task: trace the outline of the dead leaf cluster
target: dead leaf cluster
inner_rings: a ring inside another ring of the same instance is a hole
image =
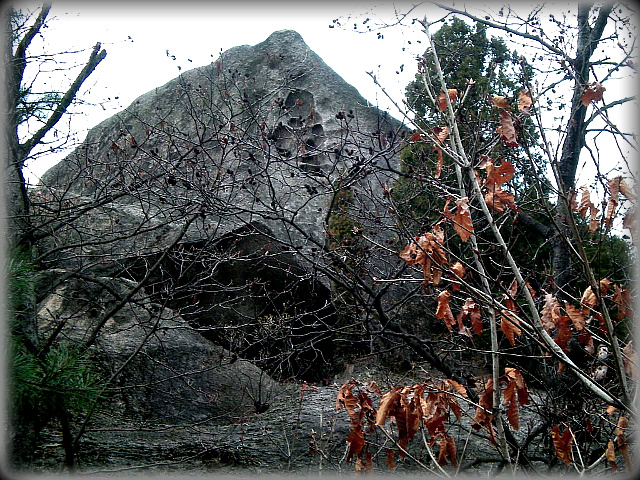
[[[519,430],[519,407],[529,403],[529,393],[527,389],[526,384],[520,370],[506,366],[504,370],[504,375],[500,377],[500,382],[505,387],[501,389],[503,404],[506,408],[506,416],[509,423],[515,430]],[[489,440],[496,445],[496,436],[493,424],[494,417],[493,412],[493,405],[494,383],[492,378],[488,378],[485,383],[483,392],[480,396],[474,417],[472,427],[476,430],[483,428],[487,430]]]
[[[485,190],[485,201],[488,207],[499,214],[504,213],[506,207],[516,212],[520,212],[520,208],[516,206],[514,195],[503,190],[502,186],[513,178],[516,170],[508,160],[502,160],[500,165],[496,165],[490,157],[483,155],[480,163],[477,168],[486,170],[486,177],[484,182],[480,182]]]
[[[467,397],[466,388],[454,380],[445,380],[440,382],[425,382],[421,384],[394,387],[380,397],[378,408],[373,407],[371,400],[365,391],[366,385],[352,381],[341,386],[336,403],[336,410],[345,409],[350,416],[350,432],[347,438],[347,448],[346,463],[351,462],[356,457],[356,472],[359,468],[357,461],[361,462],[364,471],[368,471],[371,458],[365,435],[373,433],[375,426],[384,427],[388,420],[392,420],[395,425],[397,433],[396,443],[397,449],[385,448],[385,458],[388,468],[393,471],[396,467],[396,454],[402,457],[406,456],[409,443],[414,438],[421,427],[425,428],[428,435],[428,442],[430,446],[438,445],[439,450],[438,461],[439,465],[450,465],[457,466],[458,462],[455,442],[447,432],[446,424],[452,411],[459,421],[463,412],[457,399]],[[352,393],[357,388],[357,394]]]
[[[541,319],[543,327],[561,349],[567,353],[570,338],[575,337],[588,355],[595,355],[594,335],[593,328],[597,328],[597,336],[606,338],[606,329],[604,320],[601,313],[596,310],[599,304],[598,299],[590,286],[583,291],[579,307],[565,301],[562,305],[557,299],[555,295],[547,293],[544,298],[544,305],[541,311]],[[629,290],[621,287],[605,278],[599,282],[600,294],[603,300],[611,301],[617,308],[617,321],[632,317],[633,313],[631,309],[632,299]],[[629,342],[623,351],[624,355],[623,361],[626,373],[634,380],[637,376],[635,355]],[[564,367],[561,363],[560,370]]]
[[[620,202],[620,193],[629,201],[634,201],[636,198],[634,191],[630,188],[622,176],[618,176],[606,182],[609,192],[604,216],[602,219],[602,223],[605,229],[610,229],[615,219],[617,209]],[[571,199],[571,209],[576,212],[584,220],[589,213],[589,232],[594,233],[600,224],[600,220],[597,216],[599,209],[592,203],[589,188],[583,185],[579,190],[582,190],[580,202],[577,202],[574,194]],[[627,211],[623,220],[623,227],[631,230],[632,236],[634,233],[635,222],[634,220],[635,216],[633,208]]]
[[[451,293],[446,290],[442,290],[437,298],[437,306],[435,315],[437,319],[444,320],[447,329],[451,332],[453,326],[457,324],[458,330],[458,334],[472,337],[472,332],[479,336],[482,334],[483,328],[480,307],[470,297],[466,298],[465,302],[457,316],[454,317],[450,305]],[[462,322],[467,318],[471,323],[471,330]]]
[[[474,229],[471,217],[469,205],[469,200],[466,196],[455,201],[456,208],[453,214],[449,209],[449,205],[451,198],[447,198],[442,214],[445,218],[452,223],[454,229],[464,243],[470,238],[474,231]]]
[[[496,133],[500,136],[506,146],[513,147],[519,146],[517,139],[517,134],[512,115],[509,110],[510,108],[510,101],[504,96],[496,95],[492,95],[489,99],[493,106],[499,109],[499,117],[500,115],[499,125],[496,129]],[[518,110],[528,116],[529,110],[533,102],[531,95],[529,90],[524,90],[518,93]]]
[[[438,97],[438,108],[440,112],[444,112],[447,108],[447,104],[446,95],[448,95],[450,104],[454,104],[458,96],[458,89],[447,89],[447,94],[443,91],[441,91]]]
[[[581,97],[581,101],[583,106],[588,106],[592,102],[594,102],[602,100],[604,91],[607,89],[598,82],[594,82],[585,89]]]
[[[444,244],[444,230],[438,224],[433,227],[431,231],[415,237],[410,244],[406,246],[400,254],[400,258],[405,261],[410,265],[419,264],[422,268],[424,280],[422,285],[427,285],[431,283],[434,285],[439,285],[443,272],[444,265],[448,262],[448,258],[443,246]]]

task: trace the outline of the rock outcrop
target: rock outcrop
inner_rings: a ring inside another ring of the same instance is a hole
[[[220,237],[258,218],[273,232],[274,238],[308,253],[325,242],[326,218],[337,188],[362,183],[362,174],[376,162],[397,167],[396,147],[403,128],[401,123],[372,106],[313,52],[295,31],[278,31],[258,45],[234,47],[209,66],[191,70],[135,100],[129,108],[91,129],[83,145],[44,175],[43,181],[54,197],[75,195],[75,201],[93,201],[101,204],[88,215],[85,227],[101,238],[112,239],[108,253],[115,257],[165,248],[171,237],[170,232],[182,228],[181,221],[189,214],[202,210],[205,219],[191,224],[184,239],[190,241]],[[392,175],[378,174],[374,183],[369,178],[361,185],[378,193]],[[83,256],[104,254],[105,243],[85,247]],[[145,232],[124,237],[137,223]],[[371,197],[361,207],[371,207]]]
[[[92,129],[81,147],[45,174],[37,202],[45,202],[41,230],[52,234],[43,245],[43,263],[52,267],[79,270],[87,274],[141,281],[157,303],[168,302],[192,325],[207,331],[210,338],[250,359],[268,359],[262,365],[286,376],[312,372],[315,380],[326,376],[332,351],[329,331],[336,319],[330,300],[332,285],[326,266],[343,260],[331,252],[336,232],[330,232],[331,220],[344,211],[348,193],[350,222],[340,227],[344,231],[368,232],[379,245],[392,241],[383,224],[395,221],[385,214],[384,195],[398,168],[397,149],[404,131],[401,123],[370,105],[307,47],[298,33],[280,30],[258,45],[232,48],[209,66],[192,70],[135,100],[131,106]],[[382,248],[361,267],[372,270],[397,261],[395,254]],[[288,338],[296,338],[285,363],[278,355],[283,343],[283,329],[289,329]],[[241,329],[246,337],[238,343],[224,329],[244,323],[254,325]],[[281,326],[267,342],[259,323]],[[250,340],[263,335],[262,346]],[[61,207],[51,215],[52,204]]]
[[[277,382],[285,378],[325,381],[333,374],[333,334],[336,330],[335,275],[343,275],[340,232],[367,232],[378,246],[391,240],[382,225],[393,220],[379,213],[399,165],[397,154],[404,132],[402,124],[372,106],[310,50],[296,31],[279,31],[258,45],[234,47],[209,66],[192,70],[135,100],[127,109],[91,129],[84,144],[45,174],[34,200],[34,215],[40,219],[38,260],[45,273],[39,278],[39,340],[89,345],[90,356],[102,366],[110,393],[103,409],[95,414],[81,444],[80,459],[105,446],[123,461],[129,453],[115,449],[109,432],[118,424],[144,438],[145,448],[167,459],[182,447],[214,456],[229,455],[229,448],[196,448],[190,435],[160,439],[169,430],[229,425],[229,431],[251,431],[254,435],[276,427],[281,437],[269,454],[282,450],[294,433],[289,422],[296,413],[306,432],[283,462],[299,466],[309,447],[311,423],[328,417],[334,401],[300,415],[296,387]],[[398,256],[383,247],[357,268],[382,269]],[[267,424],[253,422],[263,413],[271,418]],[[102,465],[119,464],[117,459],[103,459]],[[330,231],[336,217],[344,223]],[[356,221],[343,219],[346,210]]]
[[[277,389],[277,383],[261,369],[206,339],[189,325],[176,311],[153,302],[144,290],[140,290],[117,312],[108,317],[87,353],[94,362],[106,386],[104,403],[109,406],[106,410],[116,424],[119,419],[182,425],[189,425],[200,422],[229,423],[264,409]],[[106,277],[80,278],[68,271],[52,270],[38,276],[37,286],[55,285],[50,293],[40,301],[38,312],[40,337],[44,340],[56,335],[59,339],[76,346],[84,345],[95,329],[104,313],[128,293],[133,285],[131,281]]]

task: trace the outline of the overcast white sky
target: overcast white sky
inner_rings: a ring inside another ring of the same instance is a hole
[[[44,32],[45,45],[34,44],[34,48],[44,48],[48,51],[87,50],[79,59],[87,58],[91,48],[99,40],[107,51],[107,56],[87,82],[83,98],[97,106],[83,106],[81,119],[74,118],[73,128],[80,130],[82,139],[88,129],[129,105],[139,96],[173,79],[181,72],[211,63],[221,52],[238,45],[254,45],[266,39],[272,32],[283,29],[297,30],[312,50],[371,102],[385,108],[393,108],[366,73],[371,70],[383,80],[387,90],[399,100],[406,84],[415,76],[415,55],[425,52],[420,33],[406,37],[407,31],[396,29],[383,30],[384,38],[379,40],[376,33],[361,34],[353,31],[353,22],[360,25],[368,15],[372,25],[378,17],[393,19],[394,4],[346,1],[338,2],[256,2],[236,1],[214,2],[84,2],[86,3],[55,1],[49,17],[55,17]],[[26,173],[32,183],[62,154],[31,162]],[[348,27],[329,28],[337,18]],[[16,7],[34,4],[17,1]],[[400,1],[403,10],[409,3]]]
[[[261,43],[275,30],[290,29],[298,31],[312,50],[371,102],[395,114],[393,106],[365,72],[373,71],[390,94],[400,102],[405,85],[414,77],[416,70],[415,56],[424,53],[427,42],[419,28],[392,28],[381,30],[384,38],[379,40],[376,32],[364,34],[353,31],[354,22],[362,31],[364,19],[371,18],[366,25],[374,26],[393,20],[395,11],[406,12],[412,2],[339,1],[307,2],[191,1],[154,2],[130,1],[67,2],[55,1],[50,15],[51,19],[42,39],[34,41],[33,50],[50,52],[86,49],[75,61],[84,62],[95,42],[101,42],[109,54],[86,83],[80,97],[94,105],[83,105],[73,119],[71,129],[78,132],[76,141],[82,140],[88,129],[131,104],[137,97],[173,79],[181,72],[211,63],[221,52],[238,45]],[[37,183],[38,176],[66,154],[46,155],[28,164],[25,174],[31,183]],[[429,4],[423,4],[413,17],[435,19],[443,13]],[[68,75],[54,81],[66,88],[77,72],[65,73],[65,65],[48,63],[59,69],[58,75]],[[16,7],[27,9],[37,3],[17,1]],[[328,28],[339,18],[343,28]],[[483,3],[469,2],[474,9],[483,9]],[[518,7],[528,11],[532,6],[519,2]],[[486,8],[499,8],[499,4],[488,3]],[[575,2],[563,7],[576,10]],[[557,13],[563,4],[552,4]],[[608,83],[609,95],[614,92]],[[41,74],[40,78],[45,79],[49,74]]]

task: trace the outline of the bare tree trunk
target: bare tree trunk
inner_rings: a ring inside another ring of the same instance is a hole
[[[6,220],[7,250],[11,252],[22,249],[29,260],[33,254],[34,231],[27,185],[22,171],[25,162],[33,150],[55,126],[66,112],[76,97],[82,85],[106,55],[99,42],[94,46],[87,63],[64,94],[42,126],[29,138],[22,143],[17,131],[24,118],[20,118],[19,110],[28,56],[27,52],[32,41],[41,31],[44,26],[52,5],[44,4],[34,22],[21,37],[15,39],[12,21],[13,9],[8,9],[3,22],[5,36],[4,55],[5,63],[4,80],[4,154],[7,161],[4,165],[6,209],[4,213]],[[16,468],[30,467],[38,434],[42,426],[38,415],[44,415],[37,408],[19,400],[12,414],[12,462]],[[38,355],[36,320],[36,296],[33,288],[14,308],[12,331],[18,344],[34,356]],[[72,446],[66,410],[62,407],[61,421],[65,430],[65,445]],[[73,465],[73,451],[67,449],[67,466]],[[48,421],[50,414],[44,413]]]
[[[559,193],[557,203],[559,232],[553,237],[553,262],[554,280],[559,299],[564,300],[568,299],[569,289],[575,278],[574,264],[567,240],[573,237],[566,221],[571,215],[569,199],[575,188],[575,180],[577,167],[582,149],[585,143],[586,117],[587,107],[582,104],[581,98],[588,83],[591,56],[601,36],[612,8],[612,4],[606,4],[600,10],[595,24],[593,28],[589,26],[589,14],[592,4],[578,4],[578,25],[577,54],[573,62],[574,86],[570,116],[567,126],[567,132],[562,148],[561,157],[557,165]]]
[[[43,125],[32,136],[21,143],[18,134],[19,119],[17,113],[24,72],[27,62],[27,50],[32,40],[41,30],[51,8],[51,4],[45,4],[34,23],[21,39],[14,50],[12,42],[8,40],[5,46],[5,93],[6,97],[5,112],[5,135],[7,164],[5,170],[7,189],[6,193],[9,242],[10,249],[19,245],[30,245],[33,233],[30,218],[30,210],[26,184],[22,171],[25,162],[31,152],[55,126],[66,112],[77,95],[80,88],[102,60],[106,57],[106,52],[99,42],[95,45],[84,67],[67,90]],[[12,39],[11,13],[5,20],[6,39]]]
[[[29,230],[29,204],[22,169],[25,156],[21,148],[17,133],[18,122],[16,109],[18,104],[20,87],[24,70],[25,61],[24,57],[26,48],[33,37],[41,27],[50,7],[42,10],[34,25],[19,44],[14,55],[11,41],[12,35],[11,17],[9,13],[4,20],[5,39],[5,60],[4,83],[5,92],[4,117],[4,143],[6,163],[4,167],[5,171],[5,195],[6,209],[5,213],[7,220],[6,231],[9,250],[24,242],[23,234]]]

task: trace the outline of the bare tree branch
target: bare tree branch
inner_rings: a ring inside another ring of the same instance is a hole
[[[58,104],[45,124],[29,139],[23,143],[22,148],[26,157],[28,154],[57,123],[67,110],[70,105],[76,97],[79,90],[84,82],[92,73],[101,61],[105,58],[107,54],[106,50],[101,49],[101,43],[96,43],[87,62]]]

